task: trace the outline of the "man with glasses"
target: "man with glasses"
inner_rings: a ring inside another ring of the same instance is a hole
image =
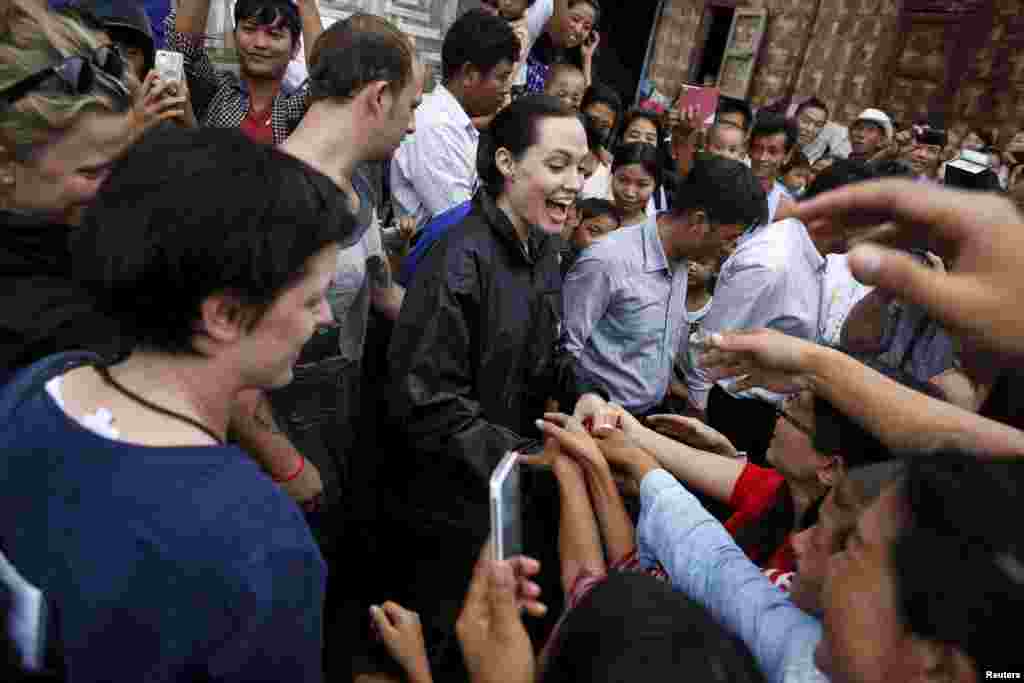
[[[289,63],[300,48],[300,34],[308,57],[323,28],[315,0],[299,0],[297,5],[288,0],[238,0],[234,10],[235,28],[233,34],[239,62],[239,74],[215,69],[205,46],[206,25],[211,0],[179,0],[177,10],[166,19],[168,49],[183,53],[185,71],[196,117],[202,126],[239,128],[253,141],[269,144],[280,144],[295,128],[308,108],[308,85],[292,91],[283,81]]]

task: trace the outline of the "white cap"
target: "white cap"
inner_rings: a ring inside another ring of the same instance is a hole
[[[887,141],[891,142],[893,138],[893,125],[891,119],[881,110],[873,108],[867,108],[857,118],[855,122],[863,120],[871,122],[881,126],[885,132]]]

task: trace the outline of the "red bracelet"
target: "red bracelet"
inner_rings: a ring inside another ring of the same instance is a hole
[[[305,458],[299,454],[299,463],[297,469],[293,473],[286,477],[282,479],[276,479],[276,483],[286,483],[291,481],[297,478],[302,472],[304,468],[305,462]]]

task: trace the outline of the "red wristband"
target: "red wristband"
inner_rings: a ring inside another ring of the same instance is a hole
[[[297,478],[302,472],[304,468],[305,462],[305,458],[302,456],[300,454],[298,458],[299,462],[297,469],[293,473],[286,477],[281,479],[276,479],[277,483],[286,483],[291,481]]]

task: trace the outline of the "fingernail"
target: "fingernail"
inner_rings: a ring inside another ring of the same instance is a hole
[[[543,427],[544,421],[540,419],[536,419],[538,420],[535,420],[535,425],[539,428]]]
[[[879,271],[881,266],[882,253],[879,248],[871,245],[863,245],[855,248],[850,255],[851,264],[859,271],[861,278],[867,278],[873,280]]]
[[[710,343],[717,346],[721,344],[723,340],[722,334],[715,332],[710,337]]]

